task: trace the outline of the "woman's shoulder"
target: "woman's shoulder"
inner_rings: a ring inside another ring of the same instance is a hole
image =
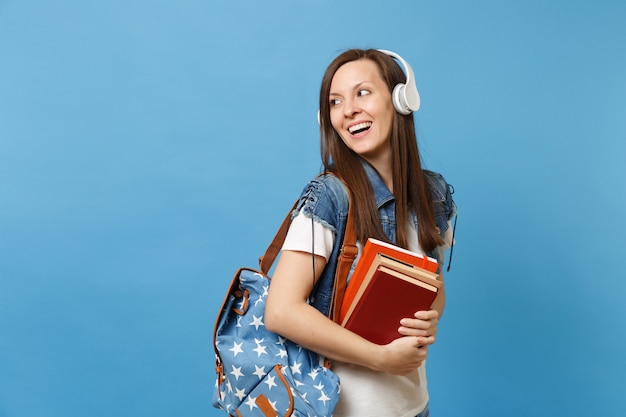
[[[429,185],[432,196],[434,202],[443,206],[448,213],[450,218],[456,214],[456,206],[452,197],[454,191],[454,187],[448,183],[442,174],[428,170],[423,170],[424,175]]]
[[[452,187],[446,180],[443,175],[437,172],[432,171],[428,170],[423,170],[424,176],[428,182],[432,195],[434,201],[438,201],[440,202],[445,201],[448,195],[452,193]]]
[[[301,193],[294,215],[296,215],[301,212],[307,217],[311,217],[334,230],[338,227],[338,222],[347,215],[349,204],[349,194],[346,185],[335,175],[331,173],[324,173],[316,176],[307,183]]]
[[[349,198],[347,187],[339,177],[332,173],[322,173],[311,179],[304,188],[301,196],[315,196],[329,198],[335,201],[343,201],[347,202]]]

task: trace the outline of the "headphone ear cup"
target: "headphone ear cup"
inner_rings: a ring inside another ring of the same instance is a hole
[[[402,83],[398,83],[394,88],[392,94],[392,100],[395,110],[399,113],[403,115],[408,115],[413,111],[409,107],[407,102],[406,95],[406,85]]]

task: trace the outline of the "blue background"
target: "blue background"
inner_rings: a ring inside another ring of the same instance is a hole
[[[622,1],[329,1],[175,1],[118,0],[4,1],[0,1],[0,415],[9,417],[126,416],[219,416],[209,403],[215,374],[211,342],[214,318],[236,267],[253,266],[299,191],[320,167],[316,116],[318,88],[325,67],[339,51],[351,47],[378,47],[397,51],[412,64],[423,100],[416,122],[423,158],[430,169],[441,171],[454,186],[460,211],[452,269],[447,275],[448,305],[428,364],[432,411],[435,416],[626,416],[625,269],[624,265],[626,121],[626,4]]]

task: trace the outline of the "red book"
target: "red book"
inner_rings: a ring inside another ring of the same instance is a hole
[[[435,273],[439,266],[436,259],[416,253],[400,247],[375,239],[369,238],[366,242],[363,248],[362,253],[356,266],[346,290],[342,304],[340,314],[340,322],[343,321],[352,302],[372,264],[377,255],[382,254],[389,258]]]
[[[417,267],[413,267],[385,257],[379,254],[374,258],[368,271],[365,275],[352,303],[347,309],[346,315],[341,323],[344,327],[377,344],[386,344],[402,336],[397,332],[402,318],[412,317],[416,311],[429,310],[441,286],[441,282],[436,279],[437,275],[431,272]]]

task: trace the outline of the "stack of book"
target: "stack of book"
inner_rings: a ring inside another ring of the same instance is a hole
[[[345,293],[340,312],[340,322],[344,327],[377,344],[386,344],[402,336],[397,332],[402,318],[412,318],[417,311],[429,310],[442,284],[437,278],[438,262],[434,259],[385,242],[370,238],[367,241]]]

